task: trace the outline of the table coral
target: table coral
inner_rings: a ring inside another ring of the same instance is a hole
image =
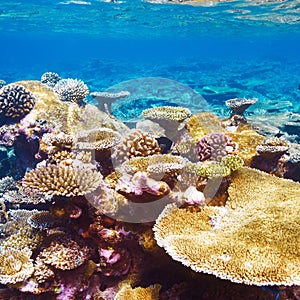
[[[32,251],[27,248],[19,249],[9,248],[11,249],[1,249],[0,254],[0,284],[14,284],[25,280],[30,277],[34,270],[33,264],[31,258]]]
[[[40,142],[40,150],[46,153],[47,154],[52,155],[58,152],[65,151],[66,151],[70,152],[73,148],[75,144],[73,136],[62,132],[54,133],[55,132],[51,133],[45,133],[42,138]]]
[[[264,157],[269,158],[276,156],[280,156],[289,150],[289,142],[282,138],[274,137],[264,139],[261,143],[261,144],[256,147],[256,152],[257,150],[258,154]]]
[[[22,181],[22,184],[25,189],[34,193],[38,193],[46,195],[65,196],[67,197],[84,195],[94,191],[101,182],[102,176],[99,172],[86,168],[58,165],[51,165],[47,166],[44,166],[34,169],[27,173],[25,175]]]
[[[28,90],[21,85],[17,84],[10,84],[5,86],[0,89],[0,116],[13,119],[20,119],[27,115],[33,108],[35,104],[36,100],[35,96]]]
[[[247,108],[256,103],[258,99],[256,98],[249,99],[243,98],[236,98],[234,99],[230,99],[226,101],[226,106],[230,108],[233,112],[233,114],[243,115],[243,114]]]
[[[229,198],[225,207],[204,207],[199,213],[194,213],[178,208],[173,205],[166,207],[158,219],[154,228],[156,240],[160,246],[165,248],[172,258],[181,262],[185,265],[191,267],[194,271],[208,273],[234,282],[260,286],[269,285],[300,285],[300,237],[299,233],[300,197],[300,184],[272,176],[263,172],[247,168],[241,168],[232,175],[231,182],[228,192]]]

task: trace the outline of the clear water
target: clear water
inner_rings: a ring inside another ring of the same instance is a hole
[[[1,48],[0,63],[0,78],[10,82],[22,79],[38,79],[45,71],[56,71],[63,77],[80,78],[87,83],[91,91],[105,90],[124,81],[144,77],[161,77],[177,81],[188,86],[204,97],[214,112],[218,114],[228,114],[223,104],[225,100],[235,97],[256,97],[260,100],[254,108],[256,114],[272,112],[267,109],[275,105],[279,111],[288,111],[299,112],[300,56],[300,5],[298,1],[240,1],[222,2],[214,5],[210,3],[201,6],[166,4],[156,4],[138,0],[127,0],[110,3],[99,1],[11,1],[1,0],[0,11]],[[135,118],[139,112],[127,106],[125,115]],[[139,97],[148,99],[152,97],[147,90]],[[115,113],[119,115],[117,107]]]

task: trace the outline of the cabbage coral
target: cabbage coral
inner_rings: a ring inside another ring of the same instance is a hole
[[[254,169],[242,168],[232,174],[232,181],[228,191],[229,197],[225,207],[204,207],[201,211],[196,213],[177,208],[175,205],[167,206],[158,219],[154,228],[156,240],[160,246],[165,248],[172,258],[181,262],[185,265],[191,267],[194,271],[212,274],[223,279],[227,279],[235,282],[261,286],[266,285],[300,285],[300,279],[300,218],[300,184],[273,176]]]

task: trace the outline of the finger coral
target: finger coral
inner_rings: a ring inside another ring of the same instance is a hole
[[[300,211],[300,184],[273,176],[257,170],[246,168],[241,168],[232,174],[232,181],[228,190],[229,198],[225,207],[218,207],[208,206],[196,213],[177,208],[175,205],[167,206],[158,219],[154,228],[156,241],[175,259],[192,268],[194,271],[208,273],[234,282],[260,286],[269,285],[300,285],[300,237],[299,233],[300,227],[299,219]]]
[[[68,78],[69,79],[62,79],[56,83],[53,89],[53,90],[59,97],[62,101],[66,101],[73,102],[79,104],[81,104],[84,98],[88,96],[89,91],[87,85],[82,81],[81,80]]]
[[[22,186],[31,192],[54,196],[64,196],[68,197],[84,195],[94,191],[100,183],[102,179],[102,175],[98,172],[87,168],[83,168],[60,165],[51,165],[47,166],[42,166],[27,173],[25,175],[22,181]]]
[[[21,85],[15,84],[10,84],[5,86],[0,89],[0,116],[15,119],[19,118],[20,119],[27,115],[33,108],[35,104],[36,100],[35,96],[28,90]]]
[[[133,157],[144,156],[142,157],[149,156],[155,154],[160,154],[160,149],[157,140],[150,135],[150,134],[135,130],[125,137],[120,143],[114,150],[113,156],[116,160],[120,161],[124,161],[129,159]]]
[[[0,251],[0,284],[14,284],[25,280],[30,277],[34,270],[33,264],[31,258],[32,251],[26,248],[22,249],[15,249],[11,248],[9,249],[5,249]]]

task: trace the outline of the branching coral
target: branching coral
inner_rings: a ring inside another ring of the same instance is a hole
[[[56,84],[57,83],[61,80],[61,78],[58,73],[52,72],[45,72],[41,77],[41,83],[45,84],[46,85],[51,88],[53,88]]]
[[[5,86],[0,89],[0,116],[2,116],[14,119],[20,119],[27,115],[33,108],[35,104],[36,100],[35,96],[28,90],[21,85],[15,84],[10,84]]]
[[[62,241],[53,241],[48,248],[44,249],[40,254],[40,256],[43,262],[56,268],[62,270],[71,270],[76,268],[83,264],[87,260],[89,256],[89,251],[88,247],[84,246],[85,247],[80,247],[75,241],[71,240],[64,240]]]
[[[102,180],[102,176],[99,172],[86,168],[58,165],[51,165],[47,166],[42,166],[27,173],[25,175],[22,181],[22,186],[32,193],[38,193],[46,195],[59,196],[65,196],[67,197],[84,195],[94,191],[98,187]]]
[[[2,249],[0,252],[0,284],[14,284],[25,280],[30,277],[34,270],[33,264],[31,258],[32,251],[26,248],[22,249],[17,249],[11,248],[9,249]]]
[[[69,79],[62,79],[56,83],[53,89],[54,91],[59,97],[62,101],[68,101],[73,102],[79,104],[81,104],[84,98],[88,96],[89,91],[87,85],[82,81],[81,80],[68,78]]]
[[[150,134],[139,131],[135,130],[137,131],[133,131],[128,135],[124,139],[114,150],[113,156],[115,160],[119,161],[123,161],[129,159],[133,157],[143,156],[143,157],[151,155],[160,153],[160,149],[157,140],[153,138]]]
[[[157,242],[176,260],[198,272],[213,274],[218,277],[240,283],[259,285],[300,285],[300,237],[299,233],[300,227],[299,219],[300,209],[300,184],[287,180],[281,179],[253,169],[241,168],[232,175],[232,181],[228,191],[229,197],[225,207],[215,207],[209,206],[205,207],[199,212],[195,213],[177,208],[173,205],[166,208],[156,222],[154,229]]]

